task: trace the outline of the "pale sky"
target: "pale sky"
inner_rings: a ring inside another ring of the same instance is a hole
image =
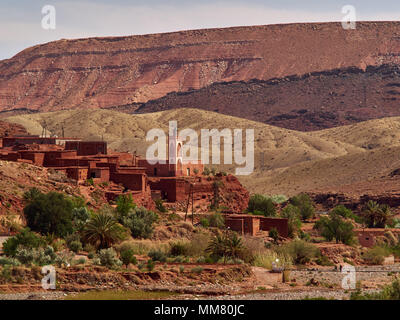
[[[219,1],[201,0],[113,0],[88,0],[84,1],[72,0],[0,0],[0,60],[10,58],[20,51],[30,46],[55,40],[101,36],[114,36],[144,34],[206,28],[257,25],[299,22],[318,22],[341,21],[344,15],[341,8],[345,5],[352,5],[356,8],[357,20],[361,21],[372,20],[376,21],[389,20],[400,20],[400,0],[343,0],[223,0]],[[42,8],[46,5],[53,5],[56,10],[56,30],[46,30],[42,28]]]

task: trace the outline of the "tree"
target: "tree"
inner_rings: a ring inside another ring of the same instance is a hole
[[[44,234],[53,233],[57,236],[64,237],[73,232],[72,216],[73,204],[71,200],[65,197],[62,193],[51,192],[47,194],[40,194],[34,197],[24,208],[24,214],[26,218],[28,227],[29,227],[34,231]]]
[[[321,235],[329,241],[335,239],[336,243],[342,242],[342,243],[350,245],[354,242],[354,234],[353,229],[354,229],[353,225],[350,221],[346,221],[344,218],[337,214],[331,213],[329,217],[323,217],[315,224],[315,228],[319,231]]]
[[[120,218],[121,217],[126,216],[130,211],[136,207],[136,205],[134,202],[131,194],[127,194],[129,195],[121,195],[117,197],[116,203],[117,205],[116,210]]]
[[[386,224],[390,224],[394,214],[393,213],[388,205],[380,205],[376,202],[371,200],[367,202],[362,211],[362,216],[364,221],[368,228],[385,228]]]
[[[274,204],[272,200],[271,199],[260,194],[255,194],[250,197],[250,198],[248,206],[248,211],[252,213],[258,213],[258,212],[265,216],[275,216],[276,214],[276,209]]]
[[[91,218],[87,223],[82,233],[82,237],[84,241],[93,245],[100,249],[109,248],[114,244],[125,239],[126,235],[126,230],[118,222],[113,216],[106,212],[101,212],[97,214],[94,214]]]
[[[301,219],[303,220],[307,220],[314,217],[315,214],[314,209],[313,203],[308,194],[303,193],[289,199],[289,202],[293,205],[299,208],[300,212]]]
[[[299,232],[301,228],[300,209],[292,204],[288,204],[285,208],[283,208],[280,214],[282,218],[284,218],[288,219],[288,234],[291,238],[295,236],[295,234],[299,233]]]
[[[223,185],[223,182],[220,180],[216,180],[218,181],[214,181],[212,185],[213,189],[213,197],[212,199],[210,208],[214,210],[218,209],[219,205],[221,199],[219,193],[220,189]]]
[[[23,198],[28,203],[32,201],[40,195],[42,194],[40,190],[38,188],[34,187],[24,193]]]
[[[222,234],[218,234],[213,238],[212,238],[207,248],[206,247],[206,252],[209,252],[213,256],[217,258],[223,257],[225,259],[228,257],[235,258],[239,257],[242,252],[244,248],[242,240],[235,232],[226,232]]]

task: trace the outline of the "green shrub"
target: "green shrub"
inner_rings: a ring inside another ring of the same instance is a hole
[[[55,257],[54,262],[58,267],[66,267],[70,265],[74,257],[74,255],[72,252],[64,250],[65,251],[58,252]]]
[[[73,232],[73,216],[72,212],[74,207],[73,203],[70,199],[66,198],[64,194],[55,192],[50,192],[47,194],[40,194],[27,204],[24,209],[24,214],[26,218],[27,225],[31,230],[36,231],[42,234],[54,234],[59,237],[64,237]]]
[[[159,219],[157,214],[142,207],[138,208],[135,208],[128,213],[126,217],[123,217],[121,221],[124,226],[130,229],[131,233],[134,238],[148,238],[152,235],[154,228],[154,223]]]
[[[269,237],[272,238],[275,243],[277,243],[277,242],[279,239],[279,233],[277,229],[275,228],[271,228],[269,231]]]
[[[15,266],[19,266],[20,264],[20,263],[16,258],[0,257],[0,265],[3,266],[8,265]]]
[[[366,263],[374,265],[380,265],[383,263],[386,256],[390,255],[390,251],[386,248],[385,247],[375,246],[375,247],[368,249],[362,256],[363,259]]]
[[[161,251],[157,250],[153,250],[149,252],[148,255],[153,261],[166,262],[167,258],[165,253]]]
[[[153,202],[155,202],[156,207],[158,211],[163,213],[168,212],[167,208],[164,205],[164,203],[162,199],[157,199]]]
[[[149,271],[153,271],[155,267],[155,262],[151,259],[150,258],[147,262],[147,266],[146,266],[148,270]]]
[[[15,257],[21,264],[28,265],[34,264],[42,266],[43,265],[48,265],[54,263],[56,256],[54,249],[50,246],[45,248],[41,248],[29,249],[22,247],[18,247],[16,252]]]
[[[208,221],[209,219],[209,223],[210,227],[214,227],[221,228],[225,226],[225,223],[224,218],[221,214],[217,213],[210,215]]]
[[[33,232],[28,228],[24,228],[21,232],[14,236],[7,239],[3,244],[3,252],[8,256],[15,256],[18,247],[23,247],[28,249],[32,249],[41,247],[45,245],[45,240]]]
[[[116,208],[117,214],[121,217],[127,216],[130,211],[136,207],[136,205],[134,202],[131,194],[127,194],[127,195],[119,195],[116,201]]]
[[[200,225],[205,228],[208,228],[210,225],[210,223],[208,219],[206,218],[201,218],[200,221]]]
[[[400,300],[400,281],[399,279],[395,279],[390,285],[386,285],[380,292],[374,293],[368,293],[362,294],[360,289],[359,289],[355,292],[351,292],[350,300]]]
[[[68,246],[69,249],[73,252],[77,254],[79,252],[83,250],[82,243],[80,241],[76,240],[71,242],[70,242]]]
[[[329,217],[321,217],[319,221],[313,227],[318,230],[323,237],[330,241],[335,239],[337,243],[341,242],[345,244],[350,245],[354,243],[354,234],[353,230],[354,228],[352,223],[345,220],[339,215],[331,213]]]
[[[171,244],[170,252],[171,256],[183,256],[187,255],[187,247],[185,243],[181,241],[179,241]]]
[[[204,270],[205,269],[199,266],[197,267],[195,267],[191,269],[191,271],[192,273],[201,274]]]
[[[98,257],[101,265],[106,267],[109,268],[115,268],[121,266],[122,264],[121,260],[118,259],[117,254],[114,248],[110,248],[106,249],[99,250]]]
[[[320,254],[318,248],[313,245],[302,240],[295,240],[289,243],[288,243],[281,247],[276,248],[277,252],[282,254],[285,256],[289,256],[295,264],[305,264],[313,260],[313,259]]]
[[[120,257],[123,264],[127,267],[128,267],[128,265],[132,263],[133,264],[137,264],[137,260],[132,249],[122,249],[120,253]]]
[[[257,212],[255,211],[262,212],[264,216],[275,216],[276,214],[276,209],[274,204],[272,200],[269,198],[259,194],[255,194],[250,197],[250,199],[248,205],[248,211],[252,213]]]
[[[320,255],[316,260],[315,262],[319,265],[324,266],[334,266],[334,263],[330,261],[328,257],[323,255]]]
[[[295,235],[300,233],[301,227],[301,220],[300,209],[292,204],[288,204],[285,208],[284,207],[280,213],[280,217],[288,219],[288,233],[289,237],[293,238]]]
[[[289,199],[284,195],[280,194],[281,195],[273,195],[269,197],[273,202],[273,203],[280,204],[285,202]]]
[[[211,175],[209,174],[211,173],[209,168],[207,167],[205,167],[203,173],[203,175],[207,176]]]
[[[293,205],[299,208],[300,212],[301,219],[303,220],[307,220],[314,217],[315,213],[315,209],[314,208],[313,203],[309,195],[303,193],[293,197],[289,199],[289,202]]]

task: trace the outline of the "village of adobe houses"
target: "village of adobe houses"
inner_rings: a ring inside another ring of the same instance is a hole
[[[57,172],[65,176],[72,185],[84,188],[102,185],[105,198],[112,208],[118,207],[118,201],[130,195],[135,205],[156,212],[161,216],[169,215],[163,227],[171,231],[169,217],[173,216],[180,220],[190,232],[185,234],[182,230],[171,232],[166,236],[156,238],[155,243],[168,240],[171,248],[134,253],[128,262],[124,260],[123,253],[124,243],[113,243],[119,253],[109,259],[116,261],[89,263],[93,254],[88,248],[69,246],[76,253],[75,260],[71,260],[72,266],[66,269],[61,262],[59,272],[61,289],[66,292],[121,288],[124,281],[127,289],[164,290],[168,287],[175,292],[210,295],[237,294],[253,290],[258,287],[288,290],[310,286],[327,286],[333,290],[338,288],[340,277],[326,282],[322,275],[334,268],[336,277],[343,265],[350,264],[367,268],[371,262],[361,256],[377,245],[395,243],[400,233],[398,228],[366,228],[362,223],[354,223],[353,231],[357,244],[349,245],[339,238],[321,240],[321,232],[317,229],[318,219],[311,217],[304,219],[302,227],[294,230],[293,216],[283,214],[285,210],[296,206],[295,200],[287,199],[282,202],[273,202],[273,211],[280,214],[272,214],[250,209],[251,197],[235,176],[220,172],[209,174],[206,167],[200,162],[184,163],[181,156],[182,143],[178,137],[175,142],[176,163],[171,163],[169,155],[163,164],[150,164],[147,160],[135,154],[110,150],[106,141],[85,141],[78,138],[45,137],[29,135],[6,136],[1,140],[0,159],[3,163],[14,163]],[[191,244],[202,242],[204,253],[212,241],[197,234],[212,225],[210,217],[219,214],[223,219],[223,224],[217,226],[216,236],[229,239],[234,234],[239,235],[244,241],[241,255],[225,257],[218,262],[202,258],[181,259],[184,245],[179,242],[182,235],[192,237]],[[257,250],[270,250],[274,246],[288,247],[298,241],[312,244],[319,253],[303,257],[304,261],[291,261],[277,249],[268,262],[254,261],[257,257]],[[22,291],[42,290],[30,268],[17,280],[1,280],[0,287],[5,291]],[[21,251],[11,257],[3,242],[3,261],[15,263],[14,270],[19,270],[21,263],[17,261]],[[2,239],[12,239],[19,236],[15,226],[2,229]],[[389,266],[396,265],[397,261],[393,255],[385,254],[377,263]],[[119,264],[113,265],[117,261],[123,261],[127,268],[110,274],[99,267],[104,267],[111,272]],[[162,272],[167,267],[191,270],[186,275],[180,271],[174,275],[170,272]],[[298,263],[313,268],[310,274],[295,268]],[[366,288],[373,288],[378,284],[371,284],[371,277],[364,279]],[[219,209],[210,209],[217,196],[219,201]],[[256,243],[266,245],[259,249],[250,248]],[[389,282],[391,278],[387,275],[379,284]],[[255,256],[246,261],[246,251]],[[286,277],[285,268],[290,269],[292,276]],[[193,283],[202,286],[194,289]],[[166,258],[169,253],[175,258]],[[135,274],[126,274],[127,269]],[[31,265],[39,263],[32,260]],[[325,217],[320,211],[319,217]],[[222,283],[215,287],[215,282]],[[313,238],[307,240],[305,235]],[[27,222],[21,219],[23,225]]]

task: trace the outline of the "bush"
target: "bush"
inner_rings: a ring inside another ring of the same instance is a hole
[[[156,250],[153,250],[149,252],[148,255],[153,261],[166,262],[167,258],[166,254],[164,252]]]
[[[82,244],[81,242],[76,240],[77,241],[71,241],[73,242],[69,243],[68,248],[73,252],[77,254],[78,252],[83,250]]]
[[[300,232],[301,228],[300,209],[292,204],[289,204],[281,211],[280,216],[283,218],[287,218],[288,220],[288,233],[289,237],[293,238],[294,236]]]
[[[130,211],[126,217],[123,217],[121,221],[124,226],[130,229],[131,233],[134,238],[150,238],[154,230],[153,224],[159,219],[157,214],[142,207],[139,208],[136,208]]]
[[[195,267],[191,269],[191,271],[192,273],[201,274],[204,270],[205,269],[199,266],[197,267]]]
[[[73,216],[72,211],[74,207],[72,201],[64,196],[64,194],[55,192],[51,192],[47,194],[41,194],[37,196],[24,207],[24,214],[26,218],[28,227],[32,230],[44,234],[54,234],[59,237],[64,237],[73,232]]]
[[[203,173],[203,175],[207,176],[211,175],[209,174],[211,173],[209,168],[207,167],[205,167]]]
[[[299,208],[300,212],[300,216],[302,220],[307,220],[314,217],[315,214],[314,209],[313,203],[309,195],[305,194],[300,194],[298,195],[293,197],[289,199],[289,202],[293,205]]]
[[[225,223],[224,218],[221,214],[217,213],[210,215],[208,221],[209,219],[209,223],[210,227],[214,227],[221,228],[225,226]]]
[[[119,195],[116,201],[117,206],[116,207],[117,214],[121,217],[127,216],[129,212],[136,207],[131,194],[127,194],[129,195]]]
[[[19,266],[20,264],[20,262],[15,258],[0,257],[0,265],[3,266],[8,265],[15,266]]]
[[[243,243],[242,239],[238,236],[236,232],[230,232],[228,233],[224,233],[221,235],[217,235],[211,239],[207,248],[206,247],[206,252],[210,253],[212,257],[213,256],[217,258],[228,258],[226,257],[236,258],[240,257],[241,253],[245,249]]]
[[[149,259],[147,262],[147,266],[146,266],[148,270],[149,271],[153,271],[155,267],[155,262],[153,260]]]
[[[277,252],[290,257],[295,264],[305,264],[309,262],[313,259],[318,255],[319,255],[319,251],[317,247],[302,240],[295,240],[283,246],[276,249]]]
[[[45,245],[45,240],[28,229],[30,228],[24,228],[21,232],[14,236],[7,239],[3,244],[3,251],[5,255],[13,257],[16,253],[18,247],[23,247],[29,249],[33,249],[38,248]]]
[[[345,221],[342,217],[336,214],[330,214],[330,217],[323,217],[315,224],[314,228],[318,230],[323,237],[330,241],[335,239],[337,243],[341,242],[345,244],[350,245],[354,243],[354,238],[353,225],[350,221]]]
[[[275,206],[272,200],[269,198],[259,194],[255,194],[250,197],[250,198],[248,206],[248,211],[252,213],[257,211],[260,212],[265,216],[274,216],[276,215],[276,211]]]
[[[28,265],[34,264],[42,266],[43,265],[48,265],[53,263],[56,258],[56,255],[53,248],[49,246],[45,248],[28,249],[23,247],[19,247],[16,252],[15,257],[21,264]]]
[[[378,246],[375,246],[375,247],[368,249],[362,256],[363,259],[366,263],[374,265],[380,265],[383,263],[386,256],[390,255],[390,253],[387,248],[382,247]]]
[[[54,260],[54,262],[58,267],[62,267],[64,266],[66,267],[70,265],[74,257],[74,255],[72,252],[64,250],[56,254],[56,256]]]
[[[279,239],[279,233],[277,229],[275,228],[273,228],[269,230],[269,237],[271,237],[276,244]]]
[[[210,225],[210,223],[208,219],[206,218],[201,218],[200,223],[201,226],[205,228],[208,228]]]
[[[79,232],[82,231],[85,225],[88,221],[90,218],[90,214],[89,210],[85,207],[80,207],[78,208],[74,208],[72,211],[73,226],[75,230]]]
[[[99,251],[98,257],[101,265],[111,269],[111,268],[115,268],[121,266],[122,264],[121,260],[118,259],[117,254],[114,248],[110,248],[106,249],[103,249]]]
[[[400,300],[400,281],[399,279],[395,279],[390,285],[386,285],[383,289],[382,291],[375,293],[370,293],[362,294],[360,289],[355,292],[351,292],[350,300]]]
[[[285,202],[289,199],[284,195],[280,194],[281,195],[273,195],[269,197],[273,202],[273,203],[280,204]]]
[[[181,241],[179,242],[175,242],[171,244],[170,252],[171,256],[183,256],[187,255],[187,247],[185,243]]]
[[[155,202],[156,207],[158,211],[164,213],[168,211],[166,207],[165,208],[163,200],[160,199],[156,199]]]
[[[133,264],[137,264],[137,260],[132,249],[123,249],[120,253],[120,257],[123,264],[127,267],[128,267],[128,265],[132,263]]]

